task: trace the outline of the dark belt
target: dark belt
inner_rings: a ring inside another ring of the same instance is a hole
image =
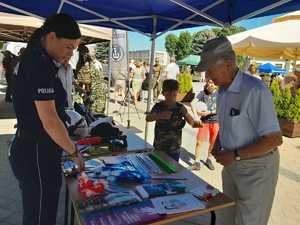
[[[273,149],[265,154],[260,156],[254,157],[247,159],[245,160],[257,159],[263,157],[265,157],[271,154],[273,154],[279,149],[277,147]]]

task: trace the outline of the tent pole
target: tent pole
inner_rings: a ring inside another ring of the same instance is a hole
[[[157,23],[157,18],[155,17],[153,17],[153,31],[151,39],[151,47],[150,58],[150,62],[149,81],[148,89],[147,108],[146,113],[147,115],[150,111],[150,107],[152,96],[152,88],[150,84],[152,83],[152,79],[154,74],[154,69],[153,71],[154,66],[155,48],[156,37]],[[146,121],[145,132],[145,140],[147,143],[148,135],[149,123],[147,122]]]
[[[127,101],[127,129],[131,128],[130,127],[130,104],[131,100],[130,85],[129,63],[129,59],[128,42],[128,33],[126,30],[126,58],[127,74],[126,87],[128,88]]]
[[[215,24],[216,24],[223,27],[225,24],[225,23],[212,16],[211,16],[192,6],[188,4],[181,0],[167,0],[174,3],[178,5],[185,9],[186,9],[208,20],[209,20]]]
[[[244,68],[242,68],[243,71],[247,71],[247,70],[251,63],[251,58],[252,57],[246,56],[246,61],[244,65]]]
[[[25,15],[35,17],[43,20],[46,19],[40,16],[35,14],[34,14],[24,10],[20,9],[8,4],[0,2],[0,6],[4,7],[17,12]]]
[[[291,63],[292,62],[287,59],[285,59],[285,63],[284,68],[287,72],[289,72],[291,64]]]
[[[68,0],[64,0],[66,4],[68,4],[81,10],[90,14],[100,17],[102,19],[106,19],[104,20],[109,21],[118,25],[122,27],[124,28],[122,29],[127,29],[132,31],[140,33],[146,36],[150,36],[149,35],[139,30],[125,24],[119,21],[117,21],[112,18],[110,18],[101,14],[97,12],[84,7]]]
[[[107,117],[109,115],[109,111],[110,97],[110,92],[112,72],[112,60],[111,56],[112,52],[112,40],[110,40],[109,56],[109,62],[107,63],[109,63],[108,67],[109,65],[108,72],[108,91],[106,101],[107,101],[106,104],[107,104],[106,109],[106,113]]]
[[[270,4],[260,9],[250,13],[246,15],[236,19],[237,20],[232,21],[232,24],[234,24],[243,20],[247,20],[248,19],[256,16],[265,12],[269,11],[273,9],[281,6],[287,3],[293,1],[291,0],[280,0],[278,1],[277,1],[272,4]]]
[[[65,0],[61,0],[61,2],[58,9],[57,8],[57,13],[61,13],[62,7],[63,9],[64,1]]]
[[[295,72],[297,60],[296,61],[296,56],[295,59],[293,61],[293,70],[291,71]]]

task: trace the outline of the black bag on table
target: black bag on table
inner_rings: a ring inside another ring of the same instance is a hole
[[[116,127],[113,127],[110,123],[104,122],[99,124],[93,128],[92,127],[91,133],[90,131],[91,136],[99,136],[103,138],[112,138],[117,137],[121,135],[122,135],[122,131],[118,130],[120,129]]]
[[[120,129],[116,127],[114,127],[109,123],[104,122],[99,124],[93,128],[92,127],[91,133],[90,131],[91,136],[98,136],[102,138],[104,143],[107,143],[113,145],[112,147],[115,148],[118,146],[119,147],[127,147],[127,136],[125,135],[123,135],[122,131],[118,130]]]

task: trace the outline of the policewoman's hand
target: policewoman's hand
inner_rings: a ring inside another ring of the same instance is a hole
[[[73,158],[74,163],[76,164],[78,168],[78,172],[80,172],[84,171],[85,167],[84,160],[80,153],[78,151],[77,155]]]

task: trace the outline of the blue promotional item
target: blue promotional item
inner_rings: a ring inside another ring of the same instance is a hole
[[[155,184],[146,184],[135,187],[140,196],[144,199],[155,197],[168,195],[172,194],[176,194],[183,193],[186,191],[186,185],[180,182],[174,181],[170,181],[170,182]]]

